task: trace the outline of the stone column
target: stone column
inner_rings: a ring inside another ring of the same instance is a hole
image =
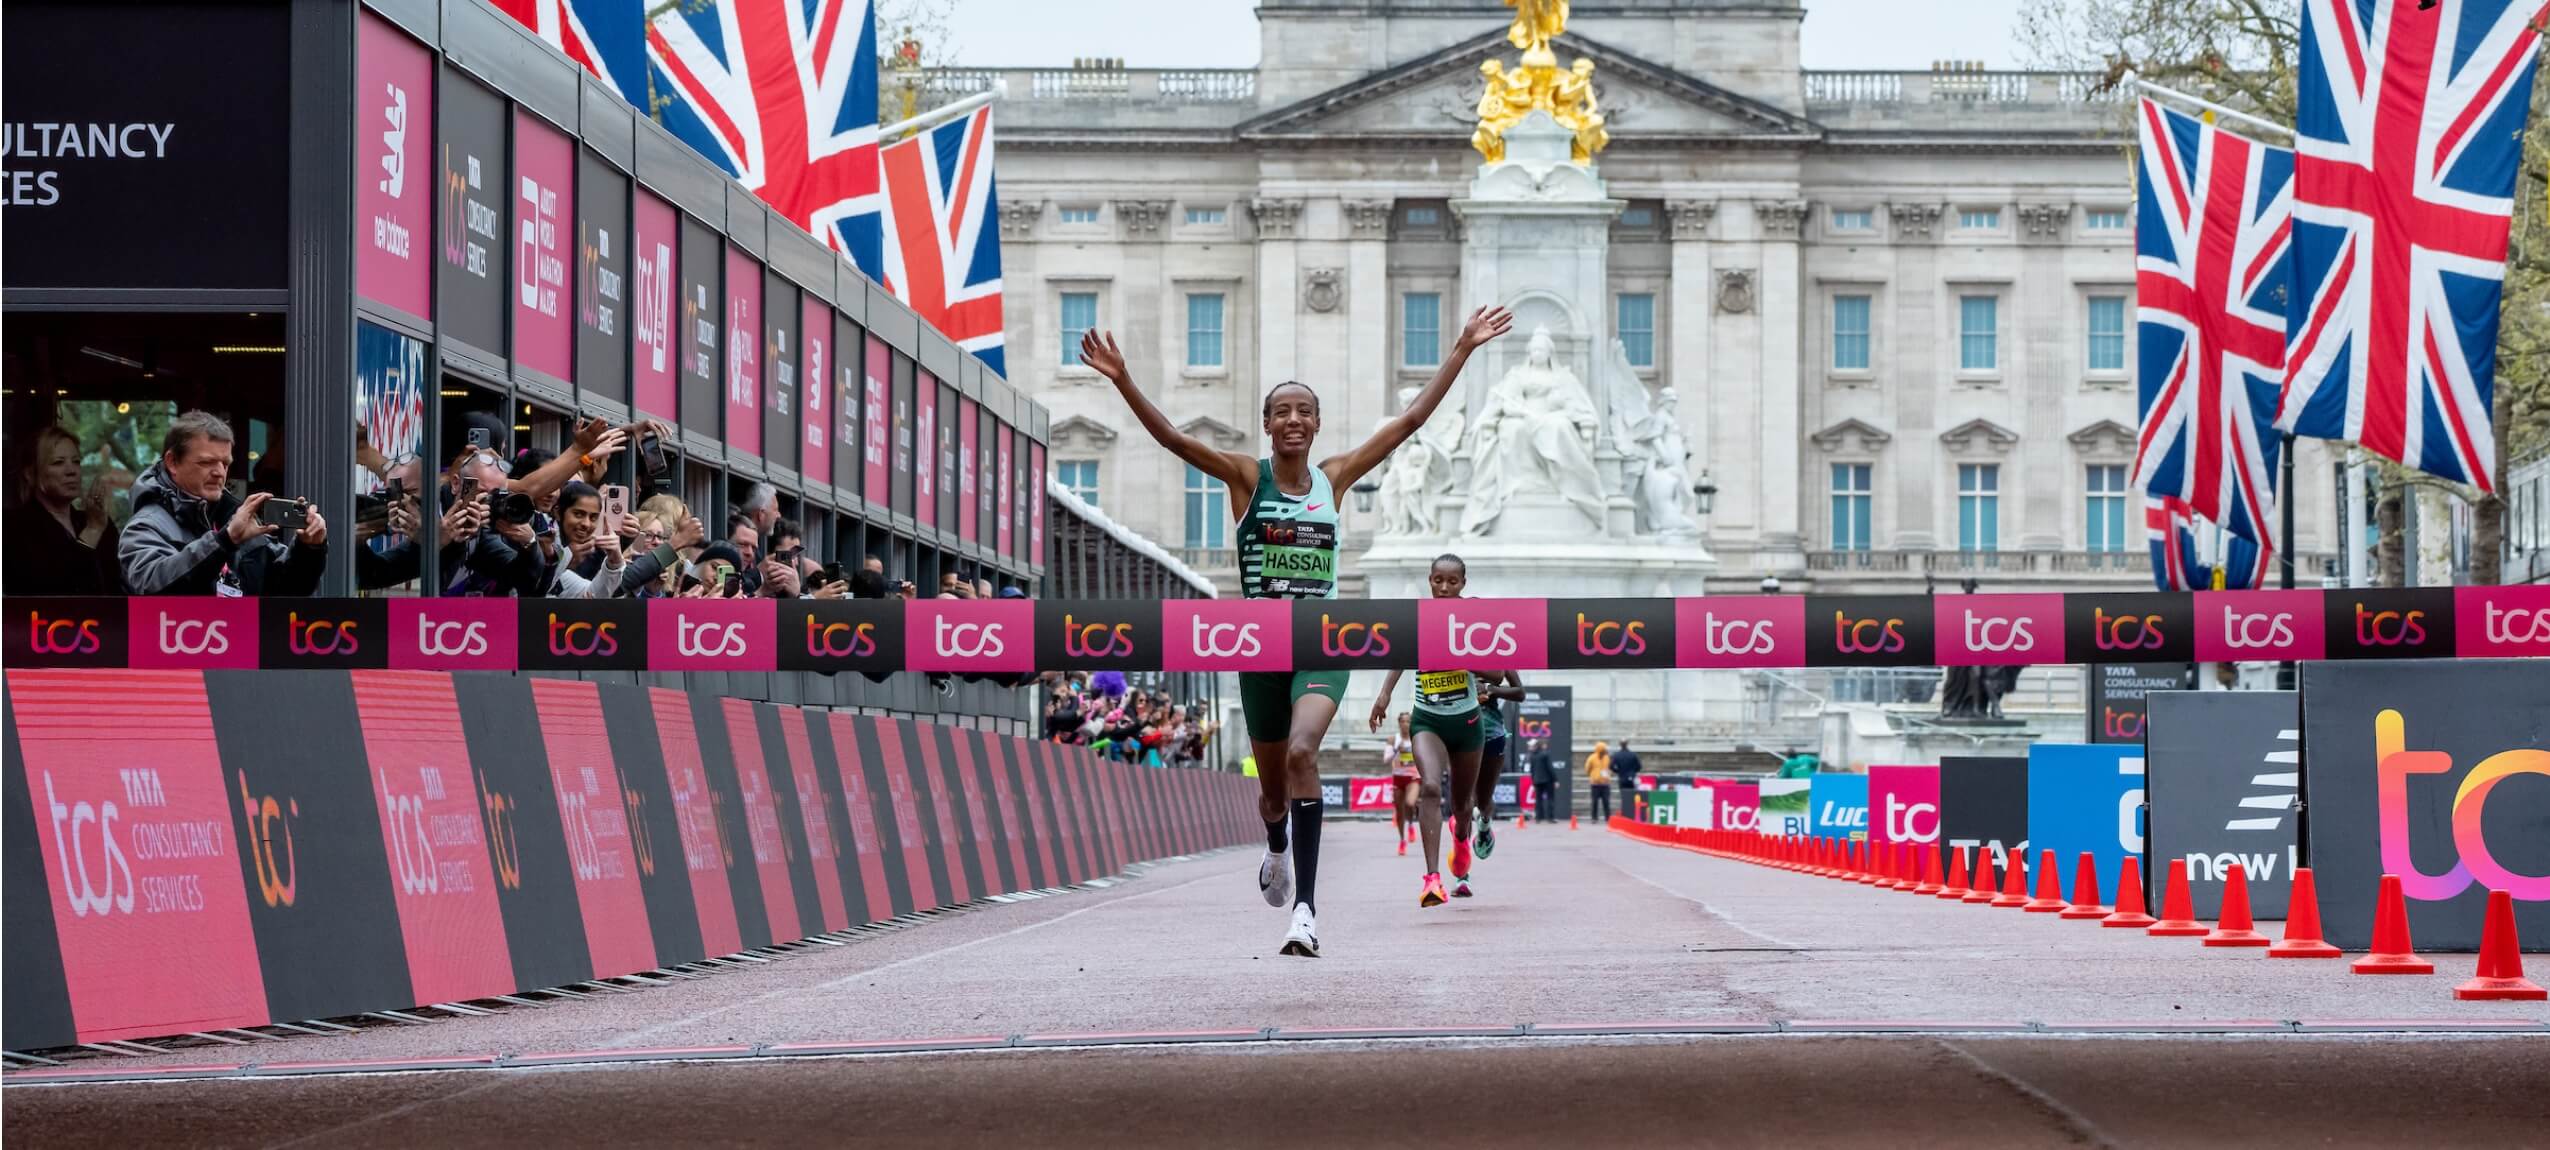
[[[1261,197],[1250,202],[1249,209],[1255,223],[1257,242],[1257,385],[1261,397],[1273,386],[1296,376],[1297,309],[1301,298],[1298,235],[1304,205],[1301,199]]]
[[[1941,410],[1946,386],[1940,375],[1945,358],[1938,345],[1941,338],[1953,339],[1948,291],[1939,283],[1935,245],[1945,205],[1934,202],[1898,202],[1887,205],[1896,251],[1896,272],[1887,290],[1893,304],[1888,322],[1878,336],[1887,370],[1895,375],[1891,459],[1882,460],[1874,473],[1877,513],[1881,522],[1892,516],[1892,548],[1914,551],[1934,550],[1939,542],[1936,496]]]
[[[1387,244],[1393,202],[1389,198],[1344,200],[1341,205],[1348,244],[1345,274],[1347,315],[1346,368],[1335,382],[1337,407],[1330,419],[1338,445],[1357,442],[1382,418],[1391,412],[1396,377],[1388,358],[1392,315]],[[1447,300],[1443,321],[1447,342],[1454,327],[1457,301]],[[1369,531],[1371,517],[1353,511],[1353,498],[1340,493],[1347,501],[1348,515]]]
[[[1715,202],[1676,200],[1666,204],[1670,225],[1670,266],[1669,313],[1666,319],[1670,384],[1677,390],[1683,434],[1694,450],[1693,477],[1696,481],[1699,467],[1716,468],[1719,462],[1711,437],[1714,412],[1721,398],[1712,384],[1709,368],[1710,260],[1707,232],[1718,207]],[[1715,515],[1703,524],[1714,545]]]
[[[1755,204],[1756,229],[1761,239],[1761,308],[1760,435],[1762,446],[1760,521],[1761,545],[1776,570],[1802,570],[1803,526],[1800,519],[1800,486],[1805,480],[1801,458],[1802,391],[1800,353],[1802,307],[1800,233],[1808,207],[1802,201],[1764,200]]]
[[[2012,289],[2013,334],[2020,338],[2003,385],[2010,390],[2020,438],[2001,479],[2003,549],[2046,552],[2065,549],[2067,508],[2085,479],[2075,475],[2063,420],[2067,397],[2077,393],[2086,362],[2086,314],[2064,272],[2064,245],[2071,231],[2071,204],[2023,204],[2017,209],[2025,244],[2018,277]]]

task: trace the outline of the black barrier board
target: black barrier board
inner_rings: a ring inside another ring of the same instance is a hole
[[[571,985],[592,978],[591,958],[547,760],[545,740],[528,680],[502,675],[455,675],[454,688],[466,733],[481,815],[498,882],[499,904],[519,988]]]
[[[2450,658],[2456,650],[2454,595],[2452,588],[2361,588],[2325,591],[2322,599],[2326,657],[2333,660],[2423,658]]]
[[[1812,595],[1806,596],[1805,628],[1807,666],[1934,666],[1935,617],[1931,598],[1911,595],[1842,597]]]
[[[2147,696],[2159,692],[2192,690],[2194,669],[2193,663],[2157,663],[2149,664],[2095,664],[2085,667],[2088,691],[2086,711],[2088,743],[2136,743],[2144,740],[2147,720]]]
[[[815,871],[815,854],[811,845],[796,772],[798,768],[786,740],[778,706],[758,702],[751,706],[774,804],[802,936],[822,933],[828,928]]]
[[[1010,802],[1010,787],[1003,765],[994,758],[993,737],[978,729],[959,728],[955,735],[972,764],[970,775],[987,817],[987,824],[994,844],[995,869],[999,872],[999,892],[1007,894],[1030,887],[1022,851],[1023,841],[1019,836]]]
[[[897,828],[905,850],[906,867],[916,908],[928,909],[956,902],[940,825],[930,799],[931,794],[920,750],[920,738],[914,721],[887,719],[879,722],[878,731]]]
[[[0,995],[5,995],[6,1011],[0,1014],[0,1048],[23,1051],[68,1045],[77,1040],[49,887],[49,875],[37,837],[39,833],[16,720],[16,693],[11,692],[0,730],[5,761],[0,763],[0,816],[6,839],[0,839],[0,865],[6,869],[0,886],[0,930],[5,930],[9,957],[0,967]]]
[[[2026,851],[2029,837],[2028,808],[2028,760],[2024,757],[1970,756],[1945,756],[1940,759],[1941,837],[1947,849],[1984,847],[1991,849],[1996,876],[2006,870],[2009,850]],[[1969,855],[1970,867],[1977,856]]]
[[[1297,669],[1387,668],[1412,666],[1417,647],[1417,608],[1414,600],[1301,600],[1295,604],[1293,619],[1293,663]]]
[[[891,737],[890,721],[862,715],[854,719],[858,764],[878,835],[880,858],[894,915],[904,915],[935,901],[915,898],[915,880],[927,881],[926,869],[917,877],[911,869],[917,853],[900,814],[901,795],[889,772],[884,748]]]
[[[998,766],[1011,797],[1005,805],[1013,826],[1023,841],[1028,885],[1033,890],[1057,885],[1054,869],[1050,861],[1053,842],[1049,828],[1036,807],[1037,792],[1031,785],[1032,769],[1025,761],[1025,742],[1016,736],[990,735],[985,738],[998,755]]]
[[[2142,592],[2138,593],[2080,593],[2064,595],[2065,651],[2075,657],[2094,662],[2112,661],[2151,664],[2194,662],[2196,625],[2192,594],[2173,592]]]
[[[1662,598],[1612,599],[1552,599],[1547,602],[1547,662],[1551,668],[1672,668],[1675,664],[1677,650],[1675,600]]]
[[[388,632],[388,601],[383,599],[306,599],[269,597],[259,600],[260,665],[269,668],[308,669],[374,669],[387,667],[391,638]]]
[[[852,925],[878,921],[890,916],[888,907],[873,905],[867,894],[865,869],[874,863],[862,854],[862,828],[852,819],[849,807],[850,798],[839,756],[844,749],[836,745],[834,726],[825,712],[807,710],[806,717],[808,746],[814,778],[823,803],[823,816],[831,829],[845,912]]]
[[[9,597],[0,628],[0,659],[9,667],[118,668],[126,666],[130,647],[128,606],[118,599]]]
[[[1054,750],[1063,788],[1071,804],[1089,868],[1088,878],[1111,874],[1118,870],[1113,848],[1106,835],[1105,826],[1098,807],[1096,786],[1091,767],[1093,759],[1084,746],[1056,746]]]
[[[413,1005],[407,954],[361,725],[349,675],[337,671],[206,672],[206,693],[238,838],[240,865],[270,1013],[279,1020],[326,1018],[378,1009],[383,1004]]]
[[[659,965],[667,966],[708,957],[684,855],[681,835],[650,688],[604,684],[598,688],[611,754],[621,779],[623,805]]]
[[[955,901],[966,901],[998,892],[991,889],[997,874],[987,874],[987,846],[981,840],[979,798],[963,778],[954,743],[955,730],[941,724],[915,724],[923,746],[920,761],[926,769],[930,799],[926,809],[935,809],[943,840],[952,856],[951,872],[962,874],[963,890]]]
[[[2378,879],[2386,871],[2401,877],[2414,941],[2419,950],[2472,951],[2480,944],[2487,890],[2504,888],[2514,896],[2519,932],[2528,950],[2550,947],[2550,784],[2550,663],[2529,660],[2304,665],[2302,681],[2306,854],[2315,871],[2327,939],[2345,949],[2369,945]]]
[[[2151,694],[2145,765],[2148,808],[2146,854],[2157,869],[2176,859],[2186,860],[2196,917],[2208,920],[2219,917],[2226,872],[2234,862],[2243,866],[2255,918],[2283,919],[2291,894],[2291,871],[2300,861],[2299,703],[2295,692],[2168,691]]]
[[[1027,746],[1036,787],[1042,797],[1055,838],[1054,844],[1061,869],[1061,882],[1078,884],[1092,873],[1086,852],[1085,837],[1079,828],[1076,809],[1067,790],[1067,777],[1060,764],[1062,745],[1032,740]]]
[[[720,698],[703,694],[692,694],[690,704],[703,767],[718,822],[740,938],[745,949],[757,949],[785,939],[772,939],[769,911],[748,820],[749,816],[735,762],[732,735]]]
[[[1111,669],[1125,671],[1156,671],[1162,668],[1161,608],[1158,600],[1057,601],[1041,600],[1036,605],[1036,646],[1039,665],[1060,669]]]

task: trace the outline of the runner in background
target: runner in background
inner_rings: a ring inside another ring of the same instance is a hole
[[[1176,427],[1135,382],[1113,335],[1092,328],[1081,338],[1080,361],[1108,379],[1148,434],[1176,458],[1225,484],[1238,525],[1235,542],[1244,597],[1254,599],[1335,599],[1341,492],[1349,490],[1420,429],[1446,398],[1472,351],[1509,330],[1513,317],[1502,308],[1483,308],[1472,314],[1436,374],[1412,402],[1360,445],[1312,465],[1309,450],[1320,428],[1320,400],[1308,385],[1292,380],[1273,385],[1262,400],[1262,425],[1271,453],[1259,458],[1216,449]],[[1322,804],[1317,758],[1348,683],[1344,670],[1239,673],[1241,702],[1251,749],[1262,764],[1260,811],[1269,840],[1257,876],[1262,896],[1273,906],[1293,905],[1291,924],[1279,954],[1318,957],[1315,898]]]
[[[1479,699],[1472,672],[1465,670],[1421,670],[1415,676],[1413,729],[1421,778],[1419,794],[1419,825],[1426,866],[1420,896],[1420,908],[1439,906],[1452,897],[1445,889],[1440,871],[1447,772],[1459,801],[1455,805],[1454,873],[1466,876],[1470,868],[1470,808],[1485,734]],[[1458,556],[1447,554],[1436,559],[1429,574],[1429,589],[1435,599],[1459,598],[1466,585],[1466,566]],[[1394,668],[1387,676],[1369,715],[1370,728],[1378,730],[1402,673]]]
[[[1519,700],[1525,695],[1518,675],[1510,671],[1481,673],[1477,678],[1486,733],[1475,791],[1474,832],[1473,839],[1479,860],[1491,856],[1495,848],[1494,826],[1498,819],[1495,791],[1510,760],[1511,742],[1504,722],[1503,705],[1507,700]],[[1456,871],[1455,897],[1470,897],[1465,871]]]
[[[1397,854],[1404,857],[1416,826],[1417,803],[1420,775],[1414,752],[1410,713],[1401,711],[1396,733],[1384,752],[1391,779],[1394,829],[1398,832]]]

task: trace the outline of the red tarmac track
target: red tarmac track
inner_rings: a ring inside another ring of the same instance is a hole
[[[2433,978],[2352,977],[2339,962],[2291,962],[1757,868],[1582,830],[1507,825],[1498,854],[1477,867],[1479,898],[1420,912],[1417,860],[1393,855],[1386,824],[1332,824],[1322,875],[1322,960],[1276,958],[1284,917],[1255,897],[1253,849],[1167,862],[1110,886],[980,908],[762,965],[651,989],[339,1036],[80,1060],[64,1070],[0,1077],[8,1133],[29,1145],[739,1143],[815,1142],[1069,1144],[1404,1144],[1448,1138],[1475,1145],[1738,1142],[2194,1145],[2268,1142],[2550,1145],[2550,1006],[2452,1001],[2472,957],[2439,955]],[[63,1083],[60,1077],[149,1073],[180,1081]],[[855,1053],[907,1040],[942,1053]],[[441,1073],[380,1073],[415,1064],[468,1066]],[[1393,1039],[1416,1027],[1456,1033]]]

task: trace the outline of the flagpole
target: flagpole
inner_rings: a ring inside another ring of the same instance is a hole
[[[2289,137],[2296,135],[2292,128],[2207,100],[2132,76],[2129,81],[2138,88],[2151,93],[2185,102],[2240,123]]]
[[[879,140],[881,144],[891,142],[899,138],[957,118],[1004,97],[1007,89],[1006,81],[996,80],[991,88],[948,104],[923,112],[908,119],[879,128]]]

